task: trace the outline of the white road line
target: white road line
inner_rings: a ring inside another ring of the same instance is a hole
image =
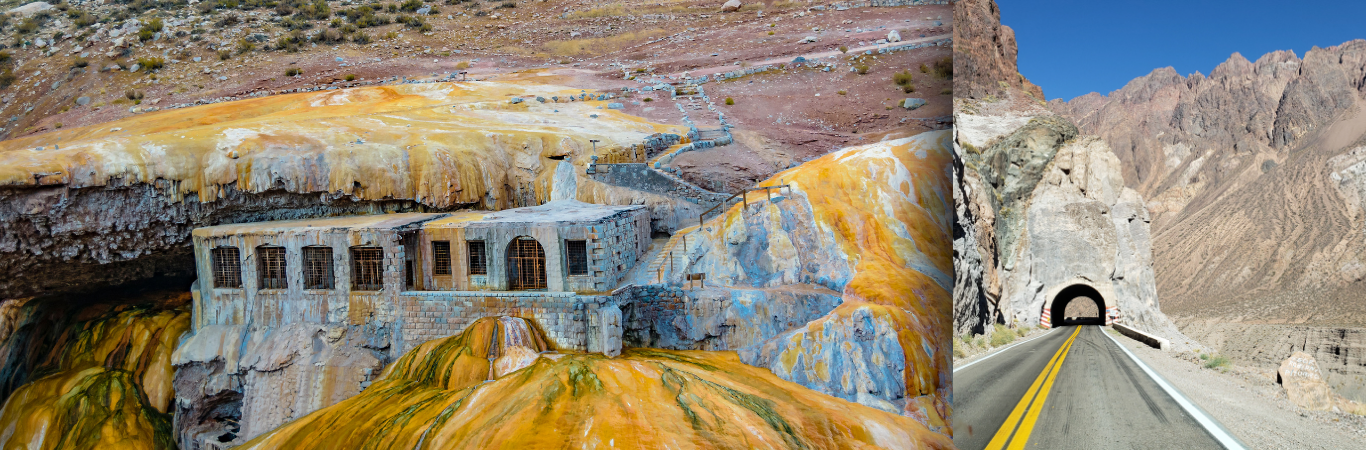
[[[966,364],[959,366],[955,365],[953,372],[955,373],[960,370],[982,361],[996,355],[1004,352],[1004,351],[1014,347],[1031,341],[1047,335],[1051,333],[1058,328],[1054,328],[1049,331],[999,349],[980,358]]]
[[[1144,363],[1133,353],[1108,333],[1101,329],[1101,333],[1111,340],[1133,361],[1189,414],[1193,417],[1222,445],[1227,449],[1234,450],[1242,450],[1246,447],[1234,437],[1216,421],[1172,386],[1163,378]]]

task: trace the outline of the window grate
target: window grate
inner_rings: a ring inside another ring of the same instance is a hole
[[[434,259],[434,265],[433,270],[435,275],[451,275],[451,262],[450,243],[447,241],[433,241],[432,244]]]
[[[350,249],[352,258],[352,290],[361,291],[377,291],[382,289],[383,279],[383,249],[378,247],[355,247]]]
[[[259,283],[259,289],[287,289],[286,253],[285,248],[276,246],[262,246],[257,247]]]
[[[334,289],[333,255],[332,248],[328,247],[311,246],[303,248],[303,258],[306,289]]]
[[[214,268],[214,273],[215,287],[220,288],[241,288],[242,284],[239,250],[235,247],[220,247],[212,249],[212,260]]]
[[[479,241],[467,241],[469,273],[472,275],[487,275],[487,268],[485,246],[485,242],[481,240]]]
[[[532,238],[517,238],[510,243],[507,257],[508,261],[509,290],[546,290],[545,256],[542,248],[537,241]]]
[[[568,275],[587,275],[588,271],[586,241],[582,240],[565,240],[566,247],[567,265]]]

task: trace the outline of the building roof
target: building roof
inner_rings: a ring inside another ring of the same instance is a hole
[[[423,228],[454,228],[478,226],[496,226],[502,224],[550,224],[595,223],[622,213],[645,208],[641,205],[605,205],[585,203],[575,200],[558,200],[535,206],[509,209],[495,212],[481,213],[482,217],[454,217],[425,224]]]
[[[194,229],[193,235],[199,237],[208,237],[253,234],[274,234],[288,232],[341,230],[382,230],[395,229],[448,216],[443,213],[395,213],[389,214],[359,215],[296,220],[257,222],[219,225]]]

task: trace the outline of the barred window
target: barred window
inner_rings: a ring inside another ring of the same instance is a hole
[[[449,241],[433,241],[432,244],[434,259],[434,266],[433,270],[435,275],[451,275],[451,260],[450,245]]]
[[[274,246],[257,246],[259,285],[259,289],[283,289],[287,288],[286,253],[284,247]]]
[[[303,247],[303,257],[305,289],[334,289],[333,251],[331,247],[315,246]]]
[[[588,275],[588,269],[586,245],[586,241],[582,240],[566,240],[565,243],[567,262],[568,275]]]
[[[468,256],[469,274],[474,275],[487,275],[487,269],[485,243],[481,240],[476,241],[467,241]]]
[[[383,249],[378,247],[352,247],[351,251],[352,263],[352,290],[361,291],[377,291],[382,289],[383,279]]]
[[[212,259],[215,287],[220,288],[241,288],[242,284],[239,250],[235,247],[220,247],[212,249]]]

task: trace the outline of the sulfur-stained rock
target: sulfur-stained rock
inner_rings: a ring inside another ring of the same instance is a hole
[[[770,369],[778,376],[831,395],[912,417],[934,430],[947,430],[951,373],[949,345],[952,280],[951,197],[949,131],[941,131],[840,150],[774,176],[759,185],[789,184],[791,189],[748,195],[748,207],[738,204],[703,226],[698,261],[688,270],[707,273],[709,283],[768,288],[809,282],[841,293],[842,303],[825,315],[781,333],[740,353],[743,361]]]
[[[5,323],[0,329],[4,359],[6,388],[11,389],[0,411],[0,429],[5,430],[0,447],[47,449],[140,449],[171,448],[174,444],[170,413],[173,403],[171,355],[181,335],[188,329],[190,314],[185,305],[188,293],[169,301],[183,306],[166,309],[151,305],[119,306],[98,303],[75,309],[62,318],[47,317],[43,309],[56,307],[38,302],[21,302],[14,308],[2,308]],[[52,341],[43,329],[54,323],[66,323],[59,331],[61,339]],[[41,358],[35,367],[27,367],[18,352]],[[27,369],[37,377],[17,386],[9,383],[25,380],[16,372]],[[36,344],[43,348],[21,348]]]
[[[648,448],[682,447],[735,448],[762,442],[788,448],[953,448],[949,439],[906,417],[835,399],[784,383],[766,370],[745,365],[729,352],[628,350],[615,359],[593,354],[546,355],[525,368],[486,383],[480,376],[488,370],[487,360],[482,361],[485,318],[460,335],[426,343],[398,360],[384,377],[361,394],[284,425],[239,447],[243,449],[287,448],[300,449],[373,448],[457,448],[480,447],[517,448],[579,447]]]

